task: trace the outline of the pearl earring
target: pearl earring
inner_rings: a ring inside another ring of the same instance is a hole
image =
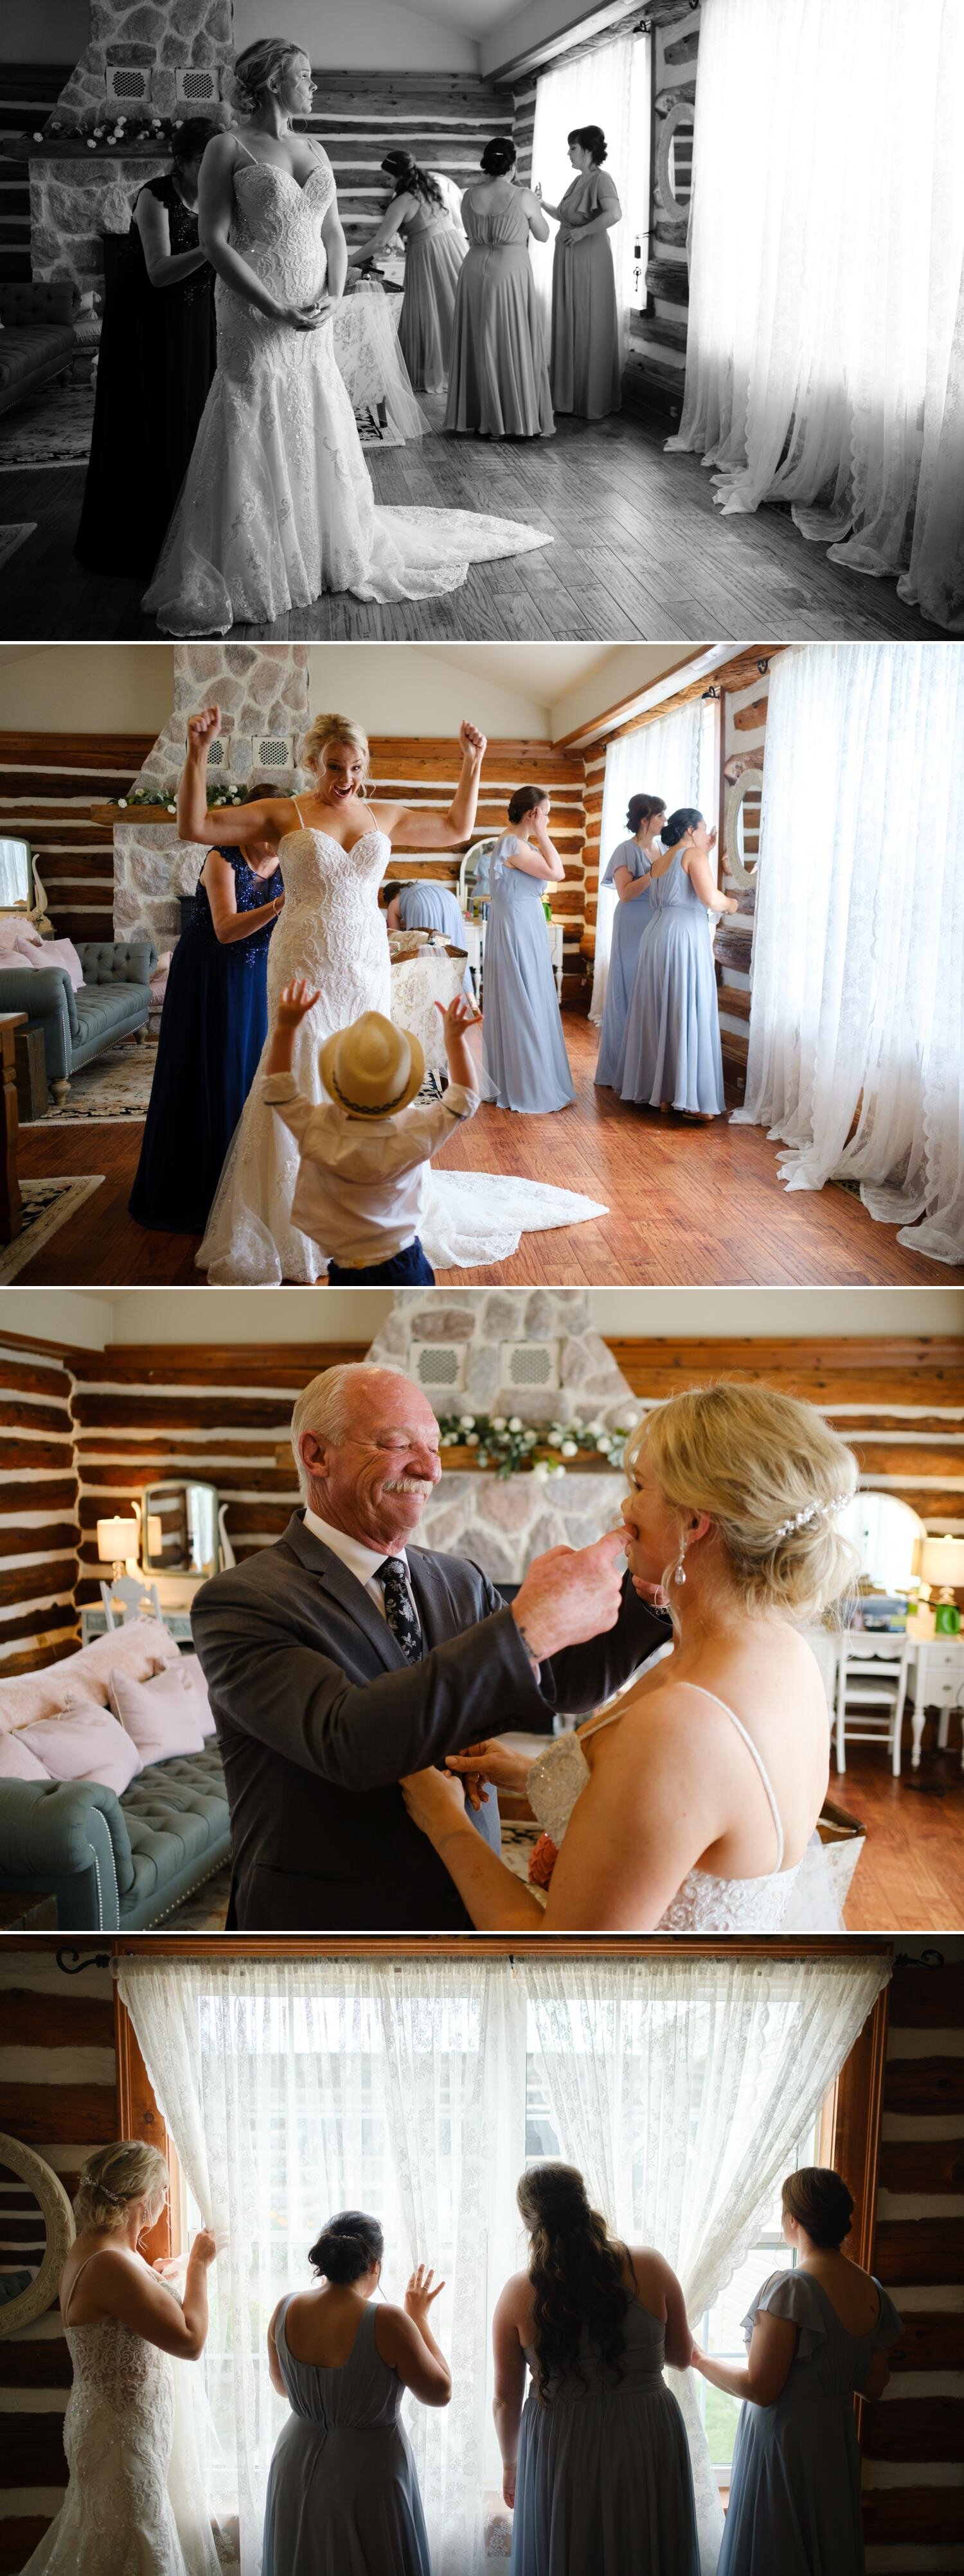
[[[672,1578],[674,1585],[681,1586],[687,1581],[684,1564],[685,1552],[685,1541],[681,1541],[679,1555]]]

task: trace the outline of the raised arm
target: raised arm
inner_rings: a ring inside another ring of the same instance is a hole
[[[433,814],[417,808],[376,804],[371,808],[373,817],[389,837],[394,847],[402,849],[449,849],[469,840],[474,828],[483,761],[487,745],[485,735],[465,719],[460,729],[461,769],[456,791],[444,815]]]
[[[208,2267],[215,2257],[214,2237],[204,2230],[195,2239],[188,2256],[183,2304],[179,2302],[148,2267],[118,2248],[104,2248],[92,2258],[85,2272],[85,2295],[105,2315],[115,2317],[143,2339],[166,2353],[193,2360],[202,2352],[208,2331]]]
[[[141,239],[147,273],[151,286],[158,289],[177,283],[208,263],[202,246],[173,255],[170,248],[170,227],[168,209],[146,188],[141,190],[135,205],[133,220]]]
[[[530,231],[534,238],[542,242],[548,241],[550,237],[550,228],[540,199],[532,189],[521,189],[519,192],[527,219]]]
[[[710,2384],[743,2401],[749,2401],[763,2407],[773,2405],[784,2389],[794,2357],[798,2330],[791,2320],[760,2309],[754,2323],[746,2367],[714,2359],[694,2344],[692,2351],[692,2364]]]
[[[435,2285],[433,2272],[420,2264],[411,2276],[406,2289],[404,2310],[389,2305],[377,2312],[375,2335],[379,2353],[421,2404],[438,2409],[450,2403],[452,2389],[450,2368],[431,2330],[428,2311],[445,2286],[444,2280]]]
[[[684,863],[691,882],[700,901],[715,912],[723,914],[736,912],[738,908],[737,899],[726,895],[715,883],[708,860],[701,852],[691,851]]]
[[[220,944],[237,944],[278,917],[284,903],[283,893],[252,909],[239,913],[237,906],[237,888],[233,870],[217,849],[210,849],[200,876],[207,893],[216,938]]]
[[[517,871],[530,874],[547,882],[563,883],[565,873],[563,860],[550,839],[547,826],[541,818],[541,810],[534,815],[532,826],[536,847],[521,842],[507,859],[507,864]]]
[[[351,256],[351,264],[355,266],[369,262],[397,236],[401,225],[406,218],[417,211],[417,198],[411,193],[406,191],[395,197],[390,204],[376,230]]]
[[[242,847],[256,841],[280,839],[294,817],[294,808],[289,799],[267,797],[240,807],[207,807],[207,764],[209,744],[220,729],[220,709],[215,705],[204,709],[187,721],[187,754],[178,787],[177,806],[178,833],[183,841],[208,847],[229,846]]]

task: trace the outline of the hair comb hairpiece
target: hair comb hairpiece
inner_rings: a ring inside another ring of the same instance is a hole
[[[780,1524],[774,1534],[776,1539],[782,1539],[799,1529],[810,1526],[822,1519],[831,1519],[844,1509],[852,1498],[848,1493],[831,1499],[823,1503],[816,1502],[806,1507]]]

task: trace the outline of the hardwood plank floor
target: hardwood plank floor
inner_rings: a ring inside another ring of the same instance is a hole
[[[440,1284],[665,1285],[946,1285],[953,1274],[896,1243],[896,1229],[872,1221],[855,1196],[832,1185],[820,1193],[786,1193],[780,1182],[775,1150],[761,1130],[717,1122],[705,1127],[635,1109],[595,1087],[596,1031],[569,1011],[563,1024],[578,1097],[573,1107],[552,1117],[516,1117],[485,1105],[445,1150],[446,1168],[509,1173],[574,1189],[608,1205],[605,1219],[525,1236],[512,1260],[489,1268],[439,1274]],[[140,1147],[140,1125],[61,1126],[47,1122],[21,1131],[20,1179],[72,1172],[104,1172],[104,1185],[18,1276],[22,1284],[69,1285],[197,1284],[196,1239],[145,1231],[128,1216],[126,1206]]]
[[[367,451],[378,501],[386,505],[466,508],[524,520],[553,532],[553,545],[534,554],[471,567],[464,589],[440,600],[379,607],[332,595],[263,629],[235,627],[235,641],[255,634],[281,640],[688,639],[703,634],[766,635],[795,640],[937,636],[941,634],[898,600],[895,584],[858,577],[829,562],[823,546],[804,543],[784,510],[766,507],[753,516],[723,517],[714,505],[711,479],[694,456],[665,456],[661,435],[625,415],[591,426],[561,419],[552,441],[494,442],[431,435],[414,447]],[[36,533],[20,548],[0,586],[0,634],[8,640],[156,639],[157,627],[139,609],[143,584],[98,578],[75,563],[72,550],[85,476],[80,467],[0,472],[0,508],[4,522],[38,521]]]
[[[960,1720],[951,1720],[951,1744],[945,1753],[935,1751],[930,1725],[925,1736],[920,1771],[910,1771],[910,1727],[905,1725],[904,1768],[898,1780],[892,1777],[886,1755],[875,1747],[848,1747],[848,1767],[841,1780],[832,1769],[829,1796],[863,1823],[867,1836],[845,1911],[846,1928],[852,1932],[950,1931],[964,1929],[964,1874],[960,1865],[964,1822],[964,1778],[960,1763]]]

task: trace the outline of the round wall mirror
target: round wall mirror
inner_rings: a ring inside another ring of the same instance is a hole
[[[733,881],[745,889],[752,889],[756,883],[759,854],[763,773],[756,769],[745,769],[736,781],[727,799],[724,823],[724,849]]]
[[[860,1489],[839,1519],[841,1532],[860,1550],[864,1580],[885,1595],[905,1595],[917,1569],[916,1551],[926,1527],[913,1509],[893,1493]]]
[[[173,1480],[144,1489],[143,1502],[141,1565],[145,1574],[188,1575],[207,1578],[219,1570],[221,1560],[219,1530],[219,1497],[217,1488],[207,1483]]]
[[[53,2305],[63,2264],[76,2232],[70,2200],[58,2176],[35,2151],[7,2133],[0,2133],[0,2336],[10,2336],[35,2321]]]
[[[677,220],[688,215],[692,193],[694,109],[691,101],[681,99],[672,106],[661,122],[658,141],[656,174],[658,195],[665,212]]]

